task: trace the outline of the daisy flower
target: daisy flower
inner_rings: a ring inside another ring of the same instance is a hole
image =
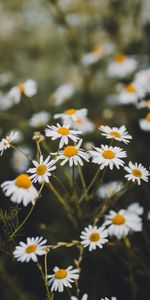
[[[61,148],[69,143],[69,139],[76,143],[80,138],[77,135],[81,134],[81,131],[72,130],[70,129],[70,125],[66,125],[68,124],[62,126],[59,124],[56,125],[58,126],[50,126],[48,125],[46,130],[45,131],[45,135],[53,140],[60,139],[59,146],[59,148]]]
[[[115,139],[115,140],[124,142],[126,144],[130,142],[129,140],[132,139],[131,134],[130,136],[126,130],[126,127],[124,125],[119,128],[115,127],[112,127],[112,128],[108,126],[103,126],[102,124],[99,128],[99,129],[102,133],[103,136],[106,136],[107,139]]]
[[[150,69],[144,69],[146,70],[142,70],[137,73],[136,73],[134,81],[136,82],[136,84],[144,88],[144,90],[145,88],[147,92],[150,92]]]
[[[114,166],[118,169],[122,166],[124,165],[124,161],[121,159],[119,158],[124,158],[127,156],[126,151],[123,151],[122,148],[118,147],[114,147],[106,145],[101,145],[101,148],[95,147],[93,148],[96,150],[89,151],[92,157],[92,162],[100,165],[100,169],[102,169],[105,167],[110,166],[108,167],[112,170]]]
[[[9,93],[4,94],[4,93],[0,91],[0,111],[6,111],[13,106],[14,103],[13,102],[11,98],[8,94]]]
[[[130,83],[125,86],[118,96],[118,102],[121,104],[126,105],[131,104],[135,104],[137,103],[139,99],[143,98],[145,94],[145,90],[140,86],[139,86],[134,82],[132,83]]]
[[[88,295],[86,294],[84,294],[81,299],[82,300],[87,300],[88,299]],[[73,296],[72,295],[71,300],[79,300],[77,297]]]
[[[33,180],[32,181],[36,183],[37,182],[41,183],[44,182],[48,183],[49,182],[49,178],[51,175],[51,171],[54,171],[56,169],[55,162],[54,160],[50,160],[50,156],[49,156],[44,160],[42,155],[40,156],[40,160],[39,162],[35,161],[32,161],[34,166],[35,166],[34,168],[30,168],[27,172],[32,174],[34,174],[29,177]]]
[[[146,108],[150,110],[150,95],[146,98],[145,96],[145,99],[136,104],[136,107],[137,109]]]
[[[18,138],[18,132],[15,132],[11,131],[9,135],[4,138],[0,141],[0,153],[1,151],[0,155],[2,155],[4,151],[10,148],[12,143],[13,142],[17,140]]]
[[[24,262],[28,262],[31,260],[35,262],[37,262],[37,258],[38,254],[40,256],[45,254],[46,253],[44,247],[45,249],[44,245],[46,244],[47,240],[43,240],[43,237],[39,237],[33,238],[35,237],[30,238],[28,237],[26,243],[22,242],[19,243],[19,246],[16,246],[16,247],[13,253],[14,257],[18,260],[16,261]]]
[[[87,109],[83,108],[84,109],[79,109],[79,110],[72,108],[71,108],[67,110],[62,113],[58,114],[56,114],[54,115],[54,119],[56,119],[61,118],[62,120],[63,121],[68,124],[72,124],[72,122],[77,120],[77,119],[85,117],[87,114]]]
[[[139,125],[142,130],[146,131],[150,131],[150,112],[148,113],[147,113],[146,117],[142,119],[139,120]]]
[[[114,181],[104,184],[98,188],[97,193],[97,194],[101,199],[105,199],[106,198],[111,197],[116,193],[120,191],[123,187],[123,183],[120,181]]]
[[[51,285],[51,291],[55,291],[62,292],[64,291],[64,286],[67,287],[71,288],[72,286],[72,282],[73,282],[79,278],[79,270],[77,269],[73,269],[72,265],[71,267],[70,265],[67,269],[63,269],[59,268],[56,266],[53,271],[54,271],[54,274],[50,275],[48,275],[48,280],[49,278],[48,284]]]
[[[78,118],[72,122],[72,128],[76,129],[77,130],[81,130],[83,134],[85,134],[93,132],[95,129],[95,124],[90,120],[88,119],[90,118],[84,117],[82,118]]]
[[[20,147],[19,150],[14,150],[12,155],[11,162],[13,169],[18,173],[25,172],[29,165],[29,160],[24,154],[19,151],[20,150],[27,154],[27,155],[31,155],[31,149],[30,149],[26,147]]]
[[[127,56],[121,53],[117,53],[119,54],[116,54],[113,61],[109,64],[108,69],[107,71],[109,76],[113,78],[121,78],[121,79],[126,77],[130,75],[137,70],[138,62],[134,59]]]
[[[142,215],[144,211],[143,207],[138,204],[140,203],[134,203],[130,205],[129,205],[127,209],[128,212],[132,214],[134,214],[140,216]]]
[[[112,210],[111,210],[108,215],[105,216],[105,219],[104,226],[108,226],[107,228],[109,236],[114,236],[118,239],[120,239],[128,235],[128,233],[133,231],[138,232],[142,231],[142,225],[141,218],[136,215],[132,214],[131,214],[126,210],[120,210],[118,213]]]
[[[54,102],[54,105],[57,106],[61,105],[62,104],[66,101],[70,99],[73,96],[74,92],[74,86],[70,83],[65,83],[67,84],[63,84],[58,87],[51,97],[51,98]]]
[[[80,238],[82,239],[82,243],[84,247],[89,247],[89,251],[95,250],[97,246],[100,249],[104,247],[102,246],[109,240],[107,239],[106,239],[108,235],[108,232],[103,226],[98,228],[99,227],[95,226],[90,225],[84,229],[85,230],[81,232]]]
[[[77,166],[79,163],[82,167],[83,166],[83,162],[82,159],[83,159],[88,162],[89,161],[88,157],[89,157],[87,153],[82,149],[80,149],[80,147],[82,143],[82,138],[78,143],[77,145],[70,145],[66,146],[63,150],[59,151],[57,158],[57,160],[61,160],[63,161],[59,164],[62,166],[68,162],[69,162],[69,166],[72,167],[73,165]]]
[[[97,45],[91,49],[91,51],[83,55],[82,59],[82,63],[87,66],[89,66],[98,62],[99,61],[105,56],[111,53],[112,51],[112,45],[107,43],[108,44],[98,45]]]
[[[19,85],[12,88],[11,89],[8,94],[16,104],[20,102],[22,94],[26,95],[25,96],[30,98],[30,97],[34,96],[37,92],[37,85],[35,81],[31,79],[29,79],[24,82],[20,84]]]
[[[26,206],[30,203],[34,204],[34,202],[36,198],[38,195],[38,193],[35,187],[33,186],[31,181],[28,175],[26,174],[21,174],[15,178],[15,180],[10,181],[6,181],[1,184],[2,189],[5,195],[5,196],[10,197],[10,199],[12,202],[20,204],[21,203],[25,206]]]
[[[49,113],[45,111],[41,111],[41,112],[36,113],[32,115],[31,120],[30,118],[29,123],[31,127],[41,127],[45,126],[48,122],[50,118],[50,114]]]
[[[130,174],[125,175],[125,179],[126,177],[128,181],[132,181],[133,182],[137,181],[138,185],[142,184],[141,183],[141,180],[145,180],[143,181],[148,182],[148,176],[150,175],[148,171],[147,171],[145,167],[143,167],[141,163],[139,164],[135,163],[133,164],[130,160],[128,167],[124,167],[124,169]]]

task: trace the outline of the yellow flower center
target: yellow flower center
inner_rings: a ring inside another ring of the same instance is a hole
[[[150,122],[150,111],[146,116],[146,120]]]
[[[125,220],[124,216],[123,216],[119,214],[118,214],[112,219],[112,223],[116,225],[120,225],[124,224],[126,220]]]
[[[61,134],[62,135],[68,135],[70,131],[69,130],[68,128],[62,127],[60,128],[58,128],[57,133]]]
[[[56,279],[63,279],[67,277],[67,271],[64,269],[58,269],[60,270],[56,271],[55,276]]]
[[[103,53],[103,48],[99,46],[96,46],[92,48],[92,52],[96,54],[100,54]]]
[[[23,84],[20,84],[18,87],[20,93],[23,94],[25,92],[25,88]]]
[[[45,174],[46,170],[47,170],[45,165],[43,164],[39,165],[36,169],[36,171],[37,175],[41,175]]]
[[[100,238],[100,234],[97,232],[93,232],[90,236],[89,238],[91,242],[97,242]]]
[[[82,122],[83,122],[81,118],[79,118],[74,121],[78,124],[82,124]]]
[[[64,112],[66,115],[72,115],[76,113],[76,109],[72,109],[74,108],[70,109],[69,109]]]
[[[115,157],[115,153],[114,152],[110,150],[107,150],[103,152],[102,155],[105,159],[114,159]]]
[[[132,84],[127,84],[126,87],[127,92],[130,93],[135,93],[136,91],[136,89],[134,85]]]
[[[18,187],[22,188],[27,189],[31,186],[32,183],[28,175],[26,174],[22,174],[18,176],[17,176],[15,181],[15,185]]]
[[[121,137],[121,134],[120,133],[115,131],[112,131],[109,133],[112,137],[119,138]]]
[[[76,148],[77,147],[72,146],[68,146],[64,148],[64,155],[67,157],[71,157],[77,155],[78,151]]]
[[[115,61],[120,63],[126,60],[126,55],[125,55],[121,53],[120,53],[116,55],[114,59]]]
[[[35,252],[37,249],[37,245],[33,244],[33,245],[28,246],[25,251],[26,251],[27,255],[28,254]]]
[[[141,177],[142,176],[142,172],[138,169],[134,169],[133,168],[132,173],[135,177]]]
[[[150,104],[150,99],[146,99],[143,101],[147,104]]]

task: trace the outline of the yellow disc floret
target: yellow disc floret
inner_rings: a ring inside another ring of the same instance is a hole
[[[89,238],[91,242],[97,242],[100,238],[100,234],[97,232],[93,232],[90,236]]]
[[[32,183],[28,175],[26,174],[22,174],[18,176],[17,176],[15,181],[15,185],[18,187],[22,188],[27,189],[31,186]]]
[[[115,153],[111,150],[107,150],[103,152],[102,155],[105,159],[114,159],[115,157]]]
[[[116,225],[120,225],[124,224],[126,220],[125,221],[125,217],[120,214],[117,214],[114,218],[113,216],[112,223]]]
[[[78,151],[76,148],[77,147],[72,146],[68,146],[64,148],[64,155],[67,157],[71,157],[77,155]]]
[[[122,54],[123,53],[120,53],[116,54],[116,55],[114,59],[116,62],[120,62],[120,63],[125,61],[126,59],[126,55]]]
[[[62,135],[68,135],[70,131],[68,130],[70,129],[63,127],[61,127],[57,129],[57,133],[61,134]]]
[[[121,134],[120,133],[115,131],[111,131],[109,134],[113,137],[116,138],[120,138],[121,136]]]
[[[18,87],[20,93],[23,94],[25,92],[25,88],[23,84],[20,84]]]
[[[150,111],[146,116],[146,120],[150,122]]]
[[[69,109],[64,112],[66,115],[72,115],[76,113],[76,109],[72,109],[74,108],[70,109]]]
[[[43,164],[39,165],[36,169],[36,171],[37,175],[41,175],[40,176],[45,174],[45,173],[47,169],[45,165]]]
[[[25,252],[28,254],[33,253],[37,250],[37,245],[33,244],[34,245],[30,245],[26,248]]]
[[[142,175],[141,171],[138,169],[134,169],[133,168],[132,173],[135,177],[141,177]]]
[[[58,269],[60,270],[56,271],[55,276],[56,279],[63,279],[67,277],[67,271],[64,269]]]
[[[134,85],[132,84],[127,84],[126,87],[127,92],[130,93],[135,93],[136,91],[136,89]]]

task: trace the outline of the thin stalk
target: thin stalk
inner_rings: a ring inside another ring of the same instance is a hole
[[[82,202],[82,201],[86,196],[89,191],[95,182],[99,175],[101,171],[99,167],[98,169],[90,184],[89,185],[82,196],[80,197],[79,202],[79,203]]]
[[[78,170],[80,178],[82,185],[83,188],[85,193],[86,193],[86,197],[88,197],[88,192],[86,192],[87,187],[86,184],[83,174],[82,169],[79,163],[78,166]]]
[[[53,299],[53,295],[51,294],[50,293],[47,282],[47,278],[44,273],[40,264],[38,263],[40,262],[37,262],[37,266],[41,274],[41,276],[43,280],[44,285],[46,290],[47,298],[47,300],[52,300]],[[46,262],[47,264],[47,261]]]

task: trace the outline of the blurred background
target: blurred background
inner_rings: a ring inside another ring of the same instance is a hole
[[[3,138],[11,129],[17,129],[20,133],[19,146],[27,148],[30,154],[34,156],[36,148],[32,139],[34,131],[44,132],[45,124],[39,124],[34,127],[30,126],[29,121],[36,112],[45,111],[49,113],[49,125],[52,121],[53,114],[62,112],[72,107],[77,109],[88,108],[88,116],[95,128],[102,124],[120,127],[123,123],[127,126],[129,133],[133,136],[133,140],[127,150],[129,158],[134,162],[141,162],[145,167],[149,168],[149,132],[141,130],[138,120],[146,115],[147,109],[138,110],[132,105],[120,105],[117,101],[117,95],[125,84],[129,83],[133,80],[135,73],[120,79],[108,76],[108,67],[116,53],[122,53],[135,59],[138,63],[138,70],[150,68],[150,2],[146,0],[47,0],[6,0],[0,2],[0,133]],[[121,242],[112,247],[106,249],[100,253],[96,252],[91,255],[86,250],[84,256],[80,283],[82,293],[87,292],[90,299],[95,300],[105,296],[116,296],[118,300],[150,300],[149,278],[150,274],[149,263],[150,246],[149,231],[150,227],[147,218],[147,213],[150,209],[149,200],[149,186],[145,184],[130,191],[120,201],[115,208],[122,208],[133,202],[139,202],[144,208],[144,229],[142,234],[137,234],[132,237],[132,242],[137,254],[147,268],[147,272],[142,272],[138,266],[133,266],[134,276],[129,276],[128,263],[129,258]],[[30,220],[18,237],[13,242],[8,242],[3,227],[2,211],[0,212],[1,232],[0,246],[1,250],[0,261],[0,300],[45,300],[45,292],[37,269],[34,264],[23,264],[14,262],[11,254],[18,241],[23,240],[28,236],[42,235],[48,239],[50,244],[54,244],[60,241],[68,241],[79,238],[80,230],[88,223],[80,224],[78,232],[74,231],[61,208],[53,196],[46,190],[37,205]],[[23,96],[21,102],[16,105],[8,105],[5,96],[11,88],[23,82],[28,79],[32,79],[37,82],[38,92],[32,99],[27,99]],[[69,266],[78,255],[77,250],[59,249],[49,254],[49,273],[52,273],[52,268],[56,265]],[[17,162],[14,151],[7,151],[1,159],[1,181],[15,178],[19,172],[15,166]],[[85,146],[90,147],[89,141],[97,145],[105,141],[98,133],[92,131],[86,133],[84,138]],[[63,97],[57,102],[56,91],[61,86],[66,84],[72,87],[73,92],[68,96]],[[99,47],[104,48],[104,56],[93,63],[87,63],[88,59],[86,55],[90,53],[99,53]],[[1,194],[1,208],[11,214],[14,205]],[[118,173],[114,171],[106,174],[105,182],[115,179],[123,178],[123,172]],[[96,170],[92,165],[90,169],[86,165],[84,172],[87,184]],[[21,219],[25,216],[28,209],[16,209],[16,214]],[[56,295],[56,299],[65,299],[69,297],[65,293]],[[96,206],[99,200],[95,200],[89,210]],[[61,169],[58,172],[61,179]]]

